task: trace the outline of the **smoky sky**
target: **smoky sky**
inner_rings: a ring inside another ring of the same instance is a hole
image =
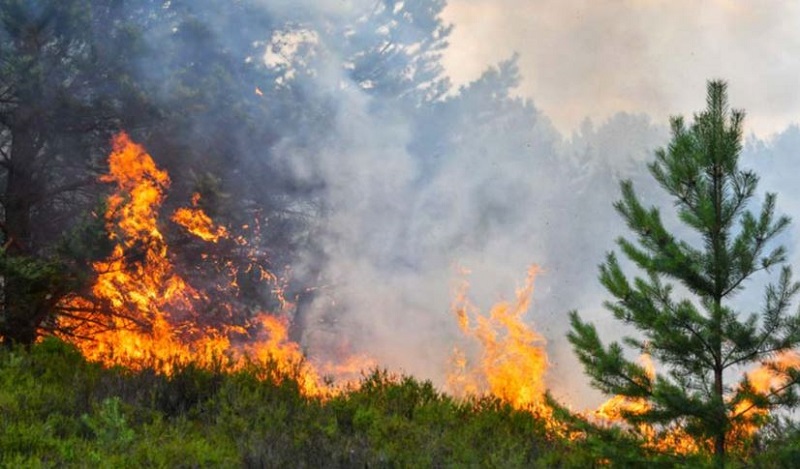
[[[796,27],[796,19],[800,17],[800,4],[793,1],[772,0],[757,2],[714,0],[699,2],[687,0],[451,0],[444,16],[456,26],[444,59],[448,70],[456,83],[468,82],[487,65],[506,57],[512,51],[520,52],[523,80],[519,93],[532,97],[562,131],[572,131],[586,115],[603,119],[618,111],[645,112],[659,119],[675,114],[687,114],[695,111],[697,102],[703,99],[705,79],[716,78],[729,79],[731,93],[737,97],[737,105],[748,110],[750,131],[765,136],[780,130],[800,115],[800,96],[796,91],[797,78],[800,73],[800,32]]]
[[[800,104],[794,89],[799,66],[790,57],[800,44],[800,37],[786,20],[800,12],[791,2],[764,2],[758,10],[729,2],[452,0],[442,17],[456,26],[444,54],[445,72],[455,84],[444,103],[433,106],[432,117],[420,117],[414,109],[396,108],[353,81],[341,66],[342,52],[324,40],[324,25],[359,18],[378,4],[372,2],[302,3],[325,21],[303,23],[295,36],[309,42],[315,69],[305,87],[324,91],[336,105],[331,128],[321,137],[321,145],[309,149],[304,135],[284,134],[275,152],[298,176],[323,180],[328,210],[318,233],[326,261],[322,273],[323,292],[315,298],[314,317],[302,343],[311,355],[324,355],[343,341],[378,359],[382,365],[442,384],[453,345],[463,346],[450,306],[462,269],[470,270],[471,298],[484,313],[496,300],[511,299],[530,264],[541,266],[532,309],[526,320],[546,338],[551,365],[546,379],[551,390],[579,409],[599,403],[566,340],[568,311],[577,310],[607,338],[620,338],[620,329],[602,303],[609,298],[597,281],[598,266],[626,229],[611,205],[619,198],[619,181],[630,177],[647,205],[672,206],[646,172],[654,150],[668,142],[668,115],[691,115],[703,109],[707,79],[727,79],[732,107],[747,109],[746,133],[759,135],[750,139],[742,162],[764,174],[762,189],[779,193],[779,208],[792,215],[796,190],[788,177],[798,132],[788,124],[797,118]],[[503,61],[518,54],[519,86],[502,84],[514,78]],[[294,15],[287,2],[264,2],[279,14]],[[796,232],[795,228],[784,239],[797,261]],[[763,289],[743,298],[755,310]]]
[[[546,338],[551,366],[546,378],[549,389],[579,410],[599,402],[565,338],[570,310],[597,325],[603,339],[620,338],[620,328],[602,303],[609,298],[597,281],[598,266],[626,229],[614,210],[621,179],[632,179],[645,204],[657,204],[669,212],[671,205],[646,171],[655,149],[668,143],[668,114],[690,115],[703,109],[707,79],[727,79],[732,106],[748,111],[745,131],[750,137],[742,162],[762,175],[762,191],[778,192],[778,210],[800,220],[800,193],[793,177],[800,131],[788,125],[800,115],[795,86],[799,63],[792,59],[800,38],[787,18],[797,17],[800,7],[791,2],[759,2],[760,9],[740,7],[738,2],[543,0],[451,0],[441,19],[456,26],[443,53],[444,75],[455,84],[443,98],[421,106],[405,104],[351,73],[362,52],[353,43],[357,31],[377,32],[375,51],[383,50],[395,20],[379,13],[386,3],[401,17],[405,9],[443,4],[435,1],[382,2],[370,0],[326,1],[257,0],[272,17],[273,25],[248,25],[265,36],[243,46],[260,48],[271,83],[256,83],[243,89],[275,112],[275,124],[270,145],[243,148],[242,159],[266,159],[307,187],[317,188],[324,210],[291,207],[312,220],[310,235],[318,249],[299,254],[293,273],[319,272],[311,287],[317,292],[302,344],[313,360],[336,352],[343,345],[375,357],[382,366],[443,384],[453,345],[465,346],[450,305],[464,270],[469,270],[470,298],[484,313],[499,299],[510,300],[533,263],[541,268],[527,322]],[[794,262],[800,262],[797,223],[784,239]],[[397,37],[416,37],[414,20]],[[257,85],[267,92],[263,99],[252,92]],[[234,135],[238,121],[226,122]],[[236,40],[222,34],[223,45]],[[749,299],[757,303],[763,289]],[[204,21],[221,21],[215,14]]]

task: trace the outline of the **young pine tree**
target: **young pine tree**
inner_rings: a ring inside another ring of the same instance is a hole
[[[790,268],[785,265],[785,249],[769,245],[789,224],[788,217],[775,217],[775,194],[768,194],[756,214],[746,208],[756,192],[757,175],[738,166],[741,149],[743,112],[729,110],[725,82],[714,81],[708,83],[707,109],[688,127],[680,117],[671,119],[672,139],[667,148],[658,150],[649,168],[655,180],[672,196],[679,220],[699,235],[697,246],[677,238],[664,227],[658,208],[644,208],[629,181],[621,183],[622,199],[614,205],[636,237],[636,241],[619,238],[619,248],[645,275],[631,279],[625,275],[615,254],[609,253],[600,268],[600,281],[614,299],[605,303],[616,319],[638,330],[636,337],[624,337],[621,342],[638,353],[647,353],[661,366],[655,376],[650,376],[643,367],[626,357],[619,342],[603,345],[594,326],[581,320],[576,311],[571,313],[572,328],[568,337],[594,386],[606,393],[648,400],[650,409],[639,415],[627,414],[628,422],[681,427],[701,443],[711,445],[718,464],[723,465],[732,430],[776,408],[798,404],[794,386],[800,378],[800,368],[775,368],[781,379],[769,390],[756,390],[740,368],[769,359],[800,344],[800,314],[789,312],[791,301],[800,288],[800,284],[792,281]],[[775,267],[780,272],[777,282],[766,289],[761,314],[747,314],[734,308],[733,299],[755,273]],[[686,298],[675,298],[670,281],[682,285],[688,293]]]

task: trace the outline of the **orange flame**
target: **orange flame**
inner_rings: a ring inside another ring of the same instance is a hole
[[[134,368],[150,366],[169,375],[177,364],[192,362],[202,365],[223,364],[231,369],[239,369],[251,361],[270,361],[281,376],[295,376],[304,394],[308,396],[327,396],[336,391],[304,357],[299,346],[288,339],[288,322],[287,318],[261,313],[244,325],[197,326],[202,322],[196,306],[208,298],[205,294],[189,285],[175,270],[165,238],[158,226],[158,212],[170,183],[167,173],[159,169],[143,147],[135,143],[123,132],[113,138],[113,150],[109,158],[109,173],[100,179],[115,185],[117,190],[109,197],[105,220],[114,248],[108,259],[93,264],[97,278],[89,296],[72,295],[62,305],[65,314],[60,321],[62,338],[75,342],[87,359]],[[212,243],[229,238],[229,230],[215,224],[199,207],[199,194],[194,194],[191,208],[177,210],[171,219],[200,239]],[[336,375],[338,367],[329,363],[325,369],[327,374]],[[276,280],[275,275],[262,271],[261,279]],[[233,240],[238,246],[246,242],[240,237]],[[280,291],[281,304],[287,304]]]
[[[199,193],[195,193],[192,197],[192,208],[180,208],[175,211],[172,217],[172,221],[187,229],[193,235],[205,241],[216,243],[221,239],[229,236],[226,228],[222,226],[214,226],[214,222],[211,219],[199,206],[199,202],[201,197]]]
[[[667,451],[679,454],[687,454],[696,453],[700,448],[695,440],[679,427],[673,427],[660,431],[650,424],[642,423],[636,426],[635,430],[643,437],[645,446],[663,452]],[[603,424],[624,424],[624,414],[642,414],[652,409],[650,404],[645,398],[633,398],[617,395],[600,405],[594,413],[594,419]],[[655,378],[655,367],[649,354],[644,354],[638,359],[651,380]]]
[[[644,438],[646,446],[661,451],[669,451],[679,454],[695,453],[703,449],[712,450],[713,441],[698,441],[676,426],[659,431],[651,425],[639,424],[636,429]],[[787,382],[788,377],[780,372],[800,365],[800,354],[793,351],[783,353],[747,374],[750,384],[756,392],[767,394],[779,394]],[[728,444],[732,447],[740,446],[743,440],[754,435],[760,428],[767,411],[756,407],[750,401],[745,399],[735,405],[730,415],[733,425],[727,436]],[[619,424],[624,422],[623,413],[644,413],[652,408],[645,399],[634,399],[619,395],[608,400],[595,411],[595,415],[602,423]],[[640,359],[651,378],[655,377],[655,370],[649,356],[644,354]]]
[[[637,431],[644,437],[646,446],[662,451],[670,451],[680,454],[694,453],[704,448],[709,449],[713,448],[713,441],[698,441],[688,435],[679,427],[669,428],[659,432],[655,427],[645,424],[637,425]],[[747,374],[751,385],[756,392],[768,394],[778,394],[787,381],[787,376],[779,372],[792,367],[800,366],[800,355],[795,352],[787,352],[780,355]],[[755,434],[760,428],[762,421],[760,417],[766,416],[766,411],[753,406],[752,402],[745,399],[735,405],[731,413],[733,426],[728,435],[729,444],[733,447],[740,445],[742,440]],[[649,411],[651,407],[646,399],[634,399],[619,395],[613,397],[601,405],[595,412],[595,416],[603,423],[624,423],[623,413],[640,414]],[[651,378],[655,378],[655,370],[649,356],[645,354],[640,359]]]
[[[800,354],[796,351],[787,351],[779,354],[773,358],[762,363],[761,366],[746,374],[752,388],[757,392],[766,395],[779,395],[784,389],[788,382],[789,378],[786,373],[788,369],[800,367]],[[750,401],[746,399],[734,405],[733,415],[739,418],[736,426],[730,434],[741,437],[751,436],[760,428],[768,411],[757,407]]]
[[[480,358],[473,365],[465,353],[459,349],[455,350],[451,359],[452,368],[447,379],[449,389],[456,395],[472,395],[489,393],[509,403],[517,409],[542,409],[545,389],[544,378],[548,365],[544,338],[525,324],[523,318],[529,307],[533,290],[534,280],[538,271],[537,267],[530,267],[524,286],[516,292],[515,303],[501,302],[492,307],[488,317],[479,315],[466,297],[468,285],[465,281],[460,288],[453,308],[460,328],[466,336],[475,340],[480,346]],[[476,317],[472,325],[471,315]]]
[[[618,422],[623,421],[623,413],[641,414],[651,409],[651,407],[646,399],[642,398],[630,398],[622,395],[618,395],[613,397],[598,407],[595,413],[599,418],[610,421]],[[644,354],[639,357],[639,360],[649,378],[654,380],[655,374],[655,368],[649,354]],[[644,433],[649,433],[645,427],[641,427]]]
[[[317,363],[306,360],[298,344],[288,340],[288,321],[285,309],[291,307],[280,288],[274,292],[284,307],[282,316],[260,313],[245,324],[204,326],[198,306],[208,299],[205,293],[193,287],[176,272],[167,242],[159,226],[159,211],[170,183],[169,175],[158,168],[142,146],[135,143],[123,132],[113,139],[113,150],[109,158],[109,173],[100,179],[115,185],[116,191],[109,197],[105,220],[114,251],[108,258],[93,265],[97,277],[89,295],[71,295],[60,305],[65,313],[60,320],[62,337],[75,343],[88,359],[138,369],[149,365],[169,375],[177,364],[192,362],[207,365],[223,363],[231,369],[240,369],[252,361],[273,363],[279,375],[294,375],[306,396],[328,397],[338,391],[322,377],[328,376],[352,378],[362,370],[376,366],[369,358],[349,355],[334,363]],[[474,347],[455,348],[446,382],[451,393],[459,396],[491,394],[516,407],[549,418],[550,412],[544,403],[545,377],[548,367],[545,339],[523,321],[530,304],[537,268],[531,267],[523,287],[517,290],[515,301],[495,304],[485,317],[467,300],[468,284],[462,283],[452,307],[461,331]],[[204,242],[216,243],[229,238],[239,247],[247,244],[243,237],[232,238],[229,229],[216,225],[200,207],[199,194],[194,194],[190,208],[178,209],[170,219]],[[686,453],[699,450],[696,443],[678,429],[658,433],[654,427],[644,426],[637,428],[651,447]],[[621,422],[623,412],[646,412],[649,403],[616,396],[595,411],[599,420],[611,423]],[[782,386],[783,380],[767,365],[749,374],[752,385],[763,393]],[[776,358],[777,368],[800,365],[800,355],[788,354]],[[737,413],[761,413],[745,401],[736,406]],[[276,282],[276,275],[262,269],[261,279]],[[648,356],[643,358],[645,368],[653,377],[655,372]],[[758,429],[755,425],[741,427],[748,435]],[[233,276],[237,268],[227,265],[223,268]]]

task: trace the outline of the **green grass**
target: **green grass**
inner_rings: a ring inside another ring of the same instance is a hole
[[[0,467],[315,467],[499,467],[668,467],[704,465],[706,458],[682,459],[667,455],[647,454],[630,436],[618,431],[588,431],[585,437],[570,442],[547,431],[543,420],[487,397],[461,401],[439,392],[429,383],[376,371],[364,378],[359,388],[324,401],[303,397],[291,376],[278,382],[262,381],[255,376],[275,376],[256,365],[246,370],[228,373],[184,365],[170,377],[147,371],[135,372],[86,362],[72,346],[50,338],[28,350],[0,350]],[[780,431],[781,444],[765,445],[748,461],[761,467],[794,467],[800,454],[797,432]]]

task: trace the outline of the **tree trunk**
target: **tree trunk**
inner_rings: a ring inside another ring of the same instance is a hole
[[[719,414],[717,427],[714,437],[714,454],[717,467],[723,468],[725,464],[726,443],[727,425],[725,424],[727,419],[727,412],[724,404],[723,385],[723,371],[721,366],[717,366],[714,371],[715,377],[715,396],[719,401]]]
[[[712,315],[714,333],[713,342],[715,359],[714,374],[714,397],[716,401],[716,415],[713,420],[716,427],[713,431],[714,437],[714,452],[717,467],[723,468],[725,464],[725,442],[728,429],[727,421],[728,417],[725,402],[723,376],[724,371],[722,350],[723,336],[723,310],[722,305],[723,293],[727,286],[726,276],[729,270],[724,256],[726,249],[726,233],[722,219],[724,200],[724,174],[721,161],[715,161],[713,167],[713,190],[715,218],[712,235],[714,263],[714,290],[713,295],[714,307]],[[723,112],[720,108],[713,112]]]
[[[29,257],[33,254],[31,216],[35,198],[33,164],[39,150],[35,133],[28,124],[12,129],[13,140],[12,155],[7,174],[7,184],[5,194],[5,256],[9,259]],[[3,286],[3,319],[0,323],[0,333],[5,344],[19,344],[30,345],[35,341],[38,327],[45,316],[31,290],[30,280],[15,268],[7,268],[4,273]]]

